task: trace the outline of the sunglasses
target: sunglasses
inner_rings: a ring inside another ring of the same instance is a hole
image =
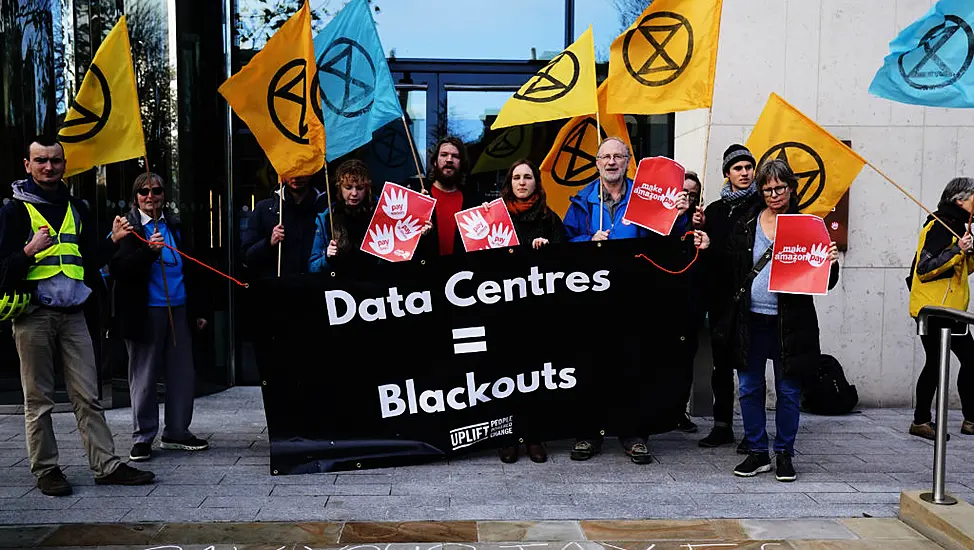
[[[162,187],[151,187],[151,194],[154,196],[158,196],[163,195],[164,191]],[[145,187],[138,189],[138,193],[140,196],[147,197],[150,193],[150,188]]]

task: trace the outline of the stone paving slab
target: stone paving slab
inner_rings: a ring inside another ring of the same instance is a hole
[[[667,433],[649,438],[654,463],[642,466],[630,462],[614,439],[607,439],[603,453],[586,462],[569,461],[570,440],[549,443],[550,462],[536,465],[525,458],[514,464],[502,464],[492,451],[429,464],[375,470],[275,477],[269,473],[268,442],[259,388],[238,387],[197,400],[193,430],[212,441],[209,452],[191,453],[154,450],[152,461],[139,465],[156,471],[157,483],[140,487],[94,486],[71,413],[56,413],[53,418],[65,473],[74,486],[74,494],[64,498],[41,496],[26,465],[22,416],[0,416],[0,525],[118,521],[248,522],[252,521],[459,520],[714,519],[780,519],[896,517],[899,492],[930,486],[933,451],[932,443],[906,434],[913,412],[907,409],[870,409],[843,417],[803,415],[795,460],[799,481],[779,484],[770,473],[745,480],[730,473],[741,458],[731,446],[702,450],[696,443],[710,428],[710,419],[698,419],[700,434]],[[974,437],[959,435],[960,411],[952,411],[947,466],[948,490],[960,498],[974,501]],[[131,409],[106,411],[119,454],[126,455],[130,447]],[[739,437],[743,431],[738,417],[734,428]],[[774,430],[773,412],[769,412],[769,429]]]
[[[0,548],[15,548],[145,550],[235,549],[358,550],[699,550],[720,548],[754,550],[843,549],[853,550],[888,549],[932,550],[941,548],[898,520],[892,519],[827,520],[695,520],[513,521],[315,522],[225,523],[174,523],[152,522],[105,525],[67,525],[40,527],[0,527]]]

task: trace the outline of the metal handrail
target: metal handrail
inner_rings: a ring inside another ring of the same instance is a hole
[[[974,324],[974,314],[961,310],[938,306],[924,306],[918,313],[918,334],[925,337],[930,334],[932,318],[947,321],[939,326],[940,340],[939,372],[937,396],[936,429],[934,454],[933,490],[929,493],[921,493],[920,498],[929,503],[941,505],[952,505],[958,502],[956,498],[946,494],[945,485],[947,425],[947,410],[949,385],[950,346],[955,327],[963,330],[957,335],[965,335],[969,330],[970,325]]]

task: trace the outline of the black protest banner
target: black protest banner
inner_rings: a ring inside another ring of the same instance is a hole
[[[266,313],[265,333],[269,340],[258,358],[270,442],[272,474],[305,473],[403,465],[525,441],[540,441],[599,435],[644,435],[671,429],[683,411],[681,384],[687,375],[685,363],[689,292],[694,292],[686,275],[666,274],[639,255],[646,255],[661,265],[678,271],[695,257],[690,239],[654,236],[642,239],[550,245],[539,251],[524,246],[377,266],[366,273],[326,273],[254,282],[249,297]]]

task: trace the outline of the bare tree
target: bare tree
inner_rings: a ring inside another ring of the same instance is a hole
[[[252,0],[246,3],[241,3],[236,18],[236,28],[239,39],[239,46],[243,49],[258,49],[294,14],[303,6],[303,0]],[[325,21],[331,17],[347,4],[347,0],[342,0],[341,6],[336,9],[331,9],[333,0],[319,0],[311,2],[312,30],[315,34],[325,26]],[[366,0],[375,13],[380,13],[380,8],[371,0]]]
[[[620,32],[624,32],[647,8],[652,2],[652,0],[612,0],[619,14],[620,20]]]

